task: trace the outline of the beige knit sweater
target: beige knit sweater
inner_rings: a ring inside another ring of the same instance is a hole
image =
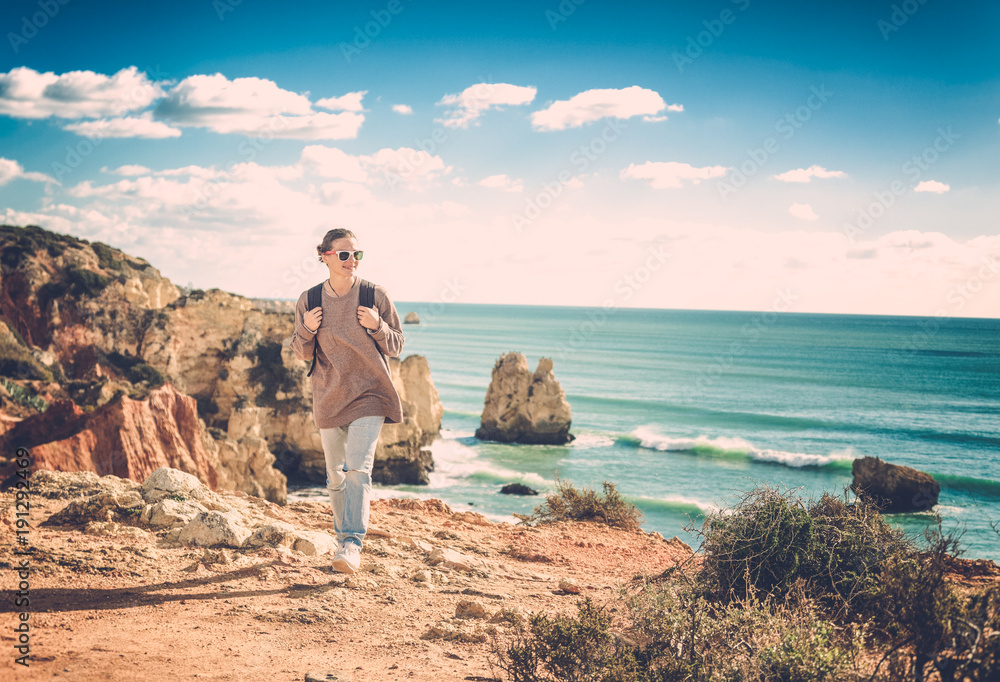
[[[314,344],[319,344],[315,368],[312,374],[314,424],[321,429],[344,426],[361,417],[382,415],[389,424],[402,422],[402,411],[399,397],[392,383],[390,371],[376,344],[387,357],[399,357],[404,341],[399,318],[394,305],[383,287],[375,285],[374,305],[382,319],[379,329],[373,333],[361,326],[357,318],[361,278],[356,278],[353,288],[342,297],[338,297],[326,280],[322,295],[323,319],[315,335],[309,332],[303,322],[307,307],[307,291],[303,292],[296,303],[294,336],[291,343],[292,349],[300,359],[312,363]]]

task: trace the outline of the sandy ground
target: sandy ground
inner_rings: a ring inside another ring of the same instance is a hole
[[[381,500],[372,504],[371,526],[359,573],[352,578],[331,570],[331,556],[308,556],[284,549],[222,550],[167,546],[161,535],[131,530],[106,536],[85,534],[80,528],[38,526],[68,501],[32,498],[29,591],[30,667],[15,664],[19,609],[14,602],[18,582],[13,494],[0,495],[0,560],[5,594],[0,610],[0,680],[269,680],[305,680],[307,673],[338,671],[342,680],[364,681],[399,680],[489,680],[500,674],[489,667],[490,636],[507,634],[518,612],[575,612],[576,601],[588,595],[601,602],[614,597],[616,588],[640,573],[657,574],[691,556],[685,544],[642,532],[625,532],[590,523],[548,525],[536,528],[493,523],[474,513],[454,513],[439,501]],[[277,510],[273,515],[304,529],[330,530],[328,505],[299,501]],[[438,547],[462,554],[458,561],[431,565],[429,552]],[[579,584],[580,595],[560,589],[560,581],[569,578]],[[461,607],[479,618],[454,619],[462,601],[478,603]]]

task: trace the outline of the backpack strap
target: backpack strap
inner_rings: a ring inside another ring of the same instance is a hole
[[[375,286],[372,282],[361,278],[359,289],[359,305],[369,308],[373,308],[375,304],[374,302]],[[383,352],[377,341],[372,337],[373,343],[385,362],[385,357]]]
[[[307,311],[315,308],[321,306],[322,302],[322,290],[324,282],[321,282],[308,290],[307,295]],[[309,370],[306,376],[311,376],[315,367],[318,348],[318,343],[314,338],[314,350],[312,362]]]
[[[362,279],[360,283],[359,304],[368,308],[374,308],[374,303],[375,285],[368,280]]]

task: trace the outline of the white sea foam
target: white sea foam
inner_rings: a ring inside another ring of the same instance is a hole
[[[596,433],[584,433],[579,435],[569,444],[575,448],[582,449],[602,447],[609,447],[614,445],[614,439],[604,434]]]
[[[744,454],[757,461],[780,463],[790,467],[822,466],[840,460],[851,460],[855,456],[852,448],[834,451],[826,455],[790,452],[764,448],[760,449],[742,438],[722,437],[711,438],[703,435],[695,438],[671,437],[658,433],[652,427],[642,426],[632,432],[633,437],[639,439],[641,447],[661,451],[696,451],[700,449],[724,453]]]
[[[657,497],[641,495],[637,496],[628,496],[634,500],[646,500],[656,503],[674,503],[694,506],[705,512],[714,512],[720,509],[719,505],[696,498],[680,495],[671,494],[661,497]]]
[[[699,436],[695,438],[682,438],[666,436],[657,432],[651,427],[643,426],[635,429],[631,434],[640,440],[640,447],[662,451],[690,451],[700,447],[704,447],[727,452],[738,452],[749,453],[754,447],[744,439],[724,437],[712,438],[705,436]]]
[[[435,465],[434,471],[430,475],[429,487],[433,489],[447,488],[463,481],[477,474],[485,473],[510,482],[519,482],[537,487],[547,487],[550,483],[538,474],[533,472],[519,472],[489,463],[480,458],[474,449],[455,440],[442,438],[434,442],[431,447]]]

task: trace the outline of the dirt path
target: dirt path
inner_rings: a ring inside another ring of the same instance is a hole
[[[17,586],[13,495],[1,495],[0,558],[6,595],[0,608],[0,678],[20,680],[160,680],[173,679],[302,681],[308,672],[337,670],[353,681],[422,680],[437,682],[490,679],[489,636],[509,632],[511,621],[530,612],[574,612],[576,601],[587,595],[601,601],[613,596],[616,588],[639,573],[658,573],[689,556],[688,547],[653,534],[619,531],[593,524],[557,524],[534,529],[493,523],[474,513],[454,513],[439,501],[384,500],[373,503],[371,525],[360,572],[351,579],[330,569],[330,556],[308,556],[282,549],[220,550],[165,546],[162,536],[127,529],[112,535],[89,535],[76,528],[37,526],[67,500],[33,500],[31,542],[35,549],[30,561],[30,668],[15,664],[18,615],[13,593]],[[300,528],[329,531],[331,517],[323,504],[298,502],[281,508],[278,516]],[[559,589],[563,578],[576,581],[580,595]],[[450,550],[433,566],[434,550]],[[461,602],[461,609],[474,617],[454,619]]]

